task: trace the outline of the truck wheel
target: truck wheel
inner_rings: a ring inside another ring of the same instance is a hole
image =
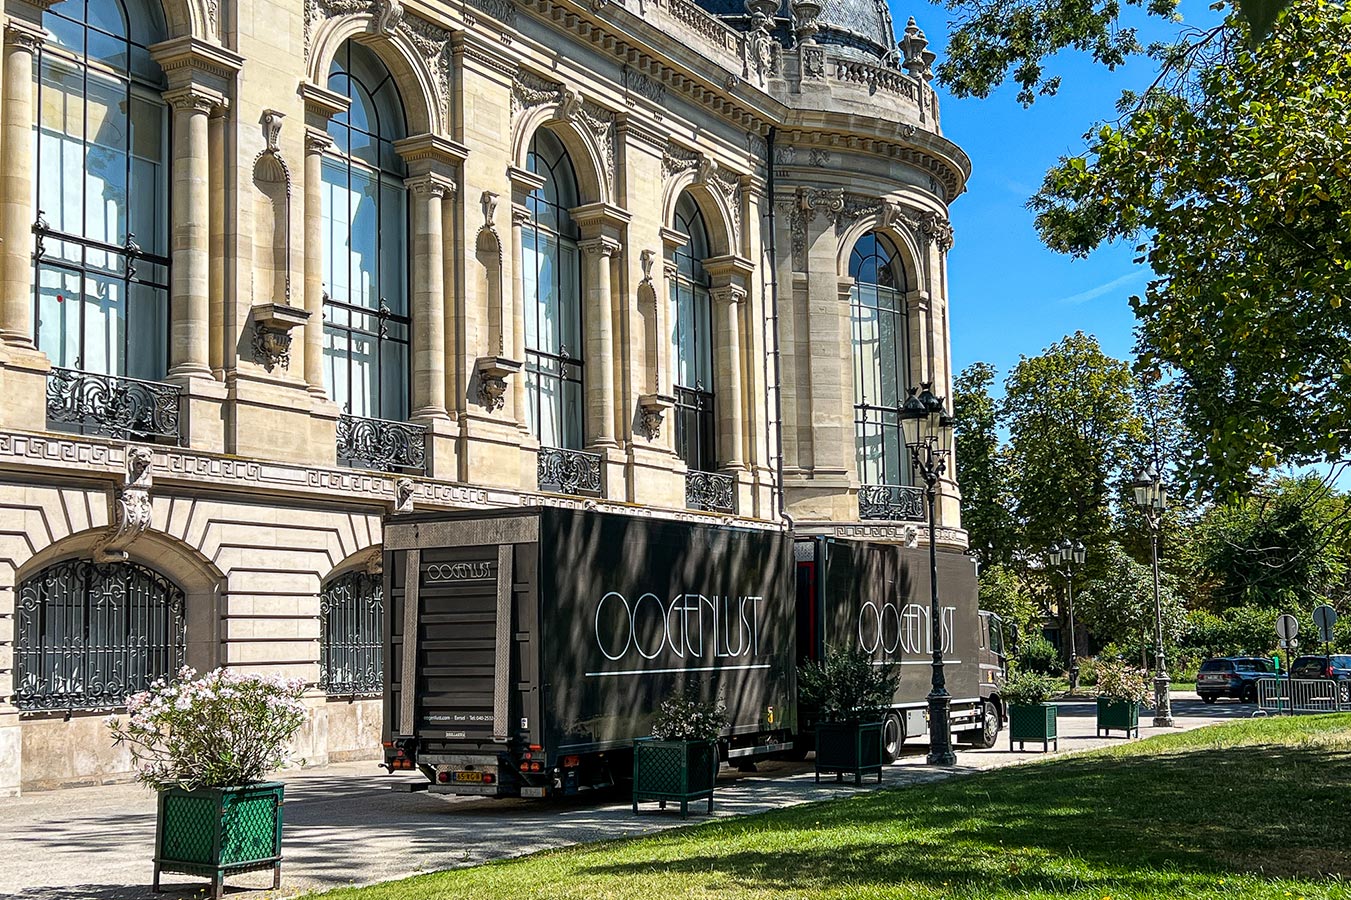
[[[991,749],[995,747],[1000,733],[1002,723],[999,708],[991,701],[987,700],[982,702],[983,724],[981,738],[978,745],[981,749]]]
[[[898,713],[893,711],[886,714],[883,721],[883,758],[885,763],[890,764],[895,762],[900,754],[901,746],[906,738],[904,724]]]

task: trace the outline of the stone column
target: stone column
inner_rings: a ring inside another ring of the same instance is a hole
[[[323,247],[322,154],[333,142],[327,132],[314,128],[307,128],[305,138],[303,218],[304,222],[304,308],[309,314],[304,327],[304,375],[310,394],[325,398],[323,363]]]
[[[3,282],[0,286],[0,338],[5,344],[24,349],[32,348],[33,264],[32,257],[34,238],[32,229],[36,215],[33,205],[34,107],[34,56],[42,43],[44,31],[38,26],[12,18],[4,27],[3,107],[0,131],[3,141],[3,153],[0,157],[0,226],[3,230]]]
[[[712,289],[717,338],[716,361],[719,431],[723,438],[720,450],[722,469],[743,469],[745,411],[742,394],[742,349],[740,319],[746,293],[740,286],[731,285]]]
[[[622,247],[616,239],[602,236],[581,242],[581,248],[586,259],[585,284],[587,299],[585,313],[594,317],[594,322],[584,327],[586,342],[585,368],[588,374],[585,380],[589,427],[591,431],[590,447],[615,447],[614,430],[615,413],[614,382],[613,296],[611,285],[612,259]]]
[[[523,228],[530,218],[528,210],[522,205],[513,204],[511,212],[511,265],[512,277],[510,315],[511,321],[511,338],[510,347],[511,359],[525,364],[525,336]],[[526,373],[523,369],[512,381],[513,412],[521,428],[528,428],[528,398]],[[505,330],[507,317],[504,310],[502,326]]]
[[[444,247],[442,199],[454,185],[432,173],[411,177],[405,183],[410,188],[413,226],[412,347],[411,367],[413,420],[448,418],[445,402],[445,362]]]
[[[173,131],[174,137],[171,312],[170,376],[178,378],[199,376],[210,377],[209,357],[210,213],[209,178],[209,115],[220,103],[220,98],[190,87],[166,92],[165,98],[174,109]]]

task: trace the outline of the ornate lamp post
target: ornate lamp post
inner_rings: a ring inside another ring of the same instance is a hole
[[[1065,539],[1058,545],[1053,544],[1048,551],[1048,557],[1052,570],[1061,575],[1066,581],[1069,634],[1069,679],[1070,693],[1077,692],[1079,673],[1076,644],[1076,633],[1073,602],[1073,574],[1075,565],[1082,566],[1086,557],[1086,549],[1081,541]],[[1063,562],[1064,570],[1060,568]]]
[[[1158,545],[1161,519],[1167,503],[1167,492],[1156,467],[1152,464],[1142,470],[1132,484],[1135,502],[1143,512],[1150,530],[1154,601],[1156,620],[1155,653],[1156,668],[1155,687],[1155,716],[1153,721],[1154,727],[1174,727],[1171,706],[1170,681],[1166,666],[1159,581]]]
[[[933,655],[931,689],[927,699],[929,711],[930,749],[927,759],[929,765],[946,766],[956,765],[956,756],[952,748],[949,713],[950,696],[946,690],[943,659],[942,621],[938,590],[936,544],[936,516],[937,482],[946,470],[947,457],[951,449],[955,420],[947,412],[943,399],[932,394],[929,383],[923,383],[918,391],[912,386],[901,413],[906,443],[914,470],[924,480],[928,502],[931,598],[930,635]]]

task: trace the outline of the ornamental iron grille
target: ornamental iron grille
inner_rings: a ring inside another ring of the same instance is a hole
[[[185,663],[184,593],[159,573],[133,563],[96,564],[88,560],[70,559],[48,567],[20,584],[18,594],[15,663],[15,705],[24,710],[97,709],[121,706],[127,696],[147,689],[154,680],[174,675]]]
[[[48,374],[46,390],[46,417],[50,428],[84,434],[105,434],[119,439],[174,444],[180,443],[180,386],[55,367]]]
[[[344,413],[402,421],[409,415],[409,358],[410,348],[409,281],[407,168],[394,143],[408,135],[403,106],[393,76],[371,49],[349,40],[338,50],[326,87],[351,101],[347,110],[331,117],[327,130],[333,145],[322,154],[322,212],[324,283],[323,311],[325,388]]]
[[[669,252],[673,275],[669,277],[672,327],[672,356],[674,368],[675,424],[674,434],[676,452],[692,470],[708,472],[716,468],[715,399],[713,389],[713,352],[709,280],[702,261],[709,256],[707,230],[703,217],[689,192],[683,192],[678,202],[674,217],[675,229],[688,237],[687,243]]]
[[[599,454],[582,451],[543,447],[539,451],[537,471],[539,490],[575,495],[599,497],[603,494],[602,459]]]
[[[860,519],[869,520],[914,521],[925,521],[924,496],[924,489],[919,487],[896,485],[862,485],[859,492],[859,503]]]
[[[349,696],[377,694],[383,690],[383,599],[381,575],[355,571],[331,580],[321,593],[320,684],[330,696]]]
[[[873,233],[861,237],[850,254],[850,274],[854,281],[851,291],[851,308],[855,402],[856,456],[859,481],[872,485],[907,485],[913,483],[909,454],[902,435],[901,412],[906,396],[904,388],[909,376],[909,322],[905,299],[906,285],[904,269],[891,243],[883,236]]]
[[[568,154],[556,136],[542,128],[533,136],[527,158],[527,170],[544,178],[543,186],[532,191],[525,203],[529,215],[521,230],[524,301],[524,337],[528,427],[544,446],[576,450],[584,445],[584,375],[580,254],[578,242],[580,232],[569,211],[579,203],[576,176]]]
[[[155,381],[165,377],[169,360],[170,309],[169,116],[162,94],[168,83],[148,48],[169,37],[159,3],[140,0],[99,3],[60,3],[42,14],[48,36],[37,53],[34,182],[35,186],[33,336],[37,346],[57,367]]]
[[[339,417],[337,428],[337,459],[339,464],[350,467],[421,475],[425,470],[425,426],[410,423],[345,415]]]
[[[736,482],[734,476],[709,472],[691,471],[686,474],[685,483],[686,506],[691,509],[731,513],[736,513]]]

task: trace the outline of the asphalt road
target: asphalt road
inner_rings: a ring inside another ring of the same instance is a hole
[[[549,801],[491,800],[391,791],[391,784],[413,776],[387,774],[370,761],[287,773],[282,890],[251,893],[248,900],[288,897],[305,890],[369,883],[588,841],[645,834],[688,823],[648,803],[637,817],[626,802],[602,793]],[[21,797],[0,799],[0,897],[16,900],[148,900],[152,898],[202,898],[203,880],[166,874],[163,895],[150,891],[155,820],[154,794],[138,785],[126,784],[25,794]],[[875,781],[860,788],[831,781],[816,785],[810,763],[765,762],[755,774],[723,770],[715,799],[715,816],[740,815],[876,789]],[[907,745],[907,755],[884,771],[883,787],[923,782],[1041,758],[1041,752],[1011,753],[1002,734],[999,746],[989,751],[959,748],[959,765],[952,770],[933,771],[925,765],[923,744]],[[1095,738],[1093,705],[1063,702],[1060,712],[1061,754],[1121,741]],[[1211,706],[1185,699],[1174,702],[1178,728],[1192,728],[1253,713],[1253,707],[1227,703]],[[237,889],[270,887],[271,873],[238,876],[228,882]],[[1158,733],[1142,715],[1142,736]],[[691,811],[690,823],[702,819]]]

